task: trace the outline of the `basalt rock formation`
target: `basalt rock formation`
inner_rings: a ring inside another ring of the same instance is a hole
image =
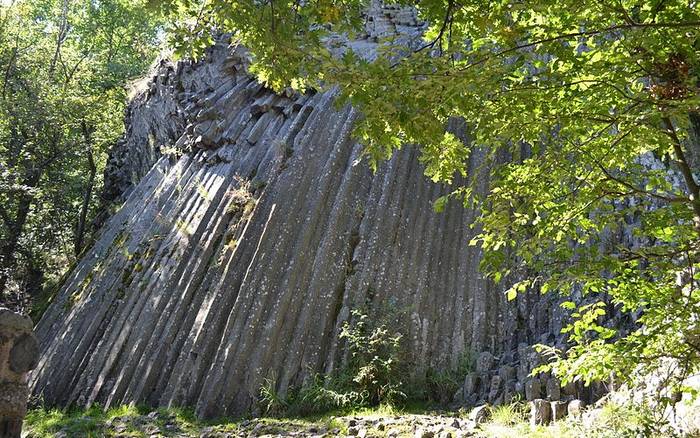
[[[106,175],[106,195],[122,205],[103,225],[99,238],[74,269],[37,327],[43,357],[32,377],[33,392],[49,404],[112,405],[124,402],[193,406],[201,416],[242,413],[253,407],[266,377],[272,379],[281,394],[314,375],[342,368],[347,353],[337,335],[353,309],[399,309],[394,318],[417,376],[429,369],[451,369],[466,352],[480,353],[476,371],[456,397],[464,401],[501,400],[508,394],[527,391],[527,370],[536,360],[528,346],[539,341],[553,341],[563,322],[554,298],[533,293],[509,303],[500,289],[484,279],[479,270],[480,250],[469,246],[475,212],[450,204],[443,213],[434,213],[431,203],[449,189],[425,179],[416,148],[405,147],[373,173],[362,159],[362,147],[350,136],[357,110],[334,105],[334,93],[274,94],[245,73],[245,52],[219,42],[202,62],[161,62],[145,89],[134,99],[127,113],[127,136],[113,149]],[[356,43],[370,52],[381,32],[420,33],[420,25],[409,11],[383,8],[374,17],[366,37]],[[480,165],[478,153],[471,157],[473,170]],[[463,128],[456,121],[450,129],[459,134]],[[548,382],[537,382],[543,395]]]
[[[8,309],[0,307],[0,437],[7,438],[20,438],[23,420],[27,411],[27,400],[29,393],[27,382],[27,373],[36,366],[39,356],[38,344],[32,330],[33,325],[30,318],[13,312]]]

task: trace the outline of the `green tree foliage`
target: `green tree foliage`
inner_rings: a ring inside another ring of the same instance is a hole
[[[90,223],[100,204],[98,199],[107,149],[123,132],[123,111],[127,96],[126,81],[144,74],[159,47],[157,21],[141,2],[126,0],[6,0],[0,2],[0,291],[4,301],[14,301],[27,290],[37,294],[45,280],[55,281],[86,245]]]
[[[548,1],[419,0],[411,3],[428,26],[421,44],[402,48],[388,37],[381,56],[371,62],[344,46],[333,56],[323,41],[332,33],[346,33],[351,39],[360,29],[368,2],[360,0],[303,2],[280,0],[155,0],[161,10],[180,16],[173,41],[185,52],[207,45],[211,28],[230,32],[234,41],[249,47],[253,58],[252,71],[270,86],[325,89],[338,84],[342,101],[354,104],[365,114],[355,133],[366,143],[366,154],[373,165],[407,143],[420,144],[426,174],[435,181],[453,185],[453,193],[435,203],[438,210],[448,202],[462,202],[481,211],[473,244],[483,248],[483,269],[497,282],[501,282],[510,300],[526,289],[590,296],[585,308],[575,310],[570,328],[572,347],[567,353],[549,349],[560,360],[552,366],[564,379],[602,379],[613,373],[625,380],[638,365],[656,367],[662,358],[678,358],[683,372],[697,371],[700,346],[698,271],[700,212],[697,141],[692,143],[692,119],[698,121],[700,54],[700,7],[692,0]],[[600,324],[603,317],[614,309],[640,314],[638,330],[623,334]],[[443,129],[451,117],[467,120],[471,142],[466,145]],[[590,302],[597,293],[607,293],[607,304]]]

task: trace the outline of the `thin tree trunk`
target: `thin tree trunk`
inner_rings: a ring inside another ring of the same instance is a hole
[[[16,260],[16,252],[18,247],[19,239],[27,221],[33,199],[28,195],[22,195],[18,207],[16,216],[14,220],[7,224],[8,234],[7,238],[0,248],[0,296],[4,295],[10,275],[10,271],[15,268]]]
[[[677,134],[674,126],[669,117],[664,117],[663,121],[673,142],[674,154],[690,196],[691,205],[693,210],[693,219],[696,230],[700,235],[700,187],[696,181],[682,147],[682,144]]]
[[[49,71],[49,75],[53,76],[63,43],[66,37],[68,29],[68,6],[69,0],[64,0],[62,6],[62,12],[60,20],[59,29],[57,36],[55,50],[52,59],[50,63]]]
[[[94,186],[95,178],[97,170],[93,155],[92,148],[87,148],[87,155],[89,170],[89,175],[87,185],[84,192],[83,199],[76,229],[76,233],[74,245],[74,252],[77,257],[83,249],[87,216]],[[85,139],[89,141],[89,134]]]
[[[16,255],[20,239],[27,221],[35,198],[30,193],[20,193],[18,196],[16,213],[12,219],[10,212],[3,209],[2,217],[7,231],[7,235],[3,242],[0,243],[0,297],[4,296],[11,272],[15,268],[16,262]],[[37,168],[27,169],[22,185],[31,188],[36,188],[50,159],[42,165]]]

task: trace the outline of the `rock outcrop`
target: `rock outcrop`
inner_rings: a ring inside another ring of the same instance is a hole
[[[23,420],[27,411],[27,402],[29,391],[27,384],[27,373],[35,367],[38,361],[39,352],[37,340],[33,333],[33,324],[30,318],[13,312],[5,308],[0,308],[0,437],[7,438],[20,438]]]
[[[373,173],[362,160],[362,147],[350,136],[357,110],[334,105],[334,92],[277,95],[246,75],[242,51],[219,43],[200,63],[163,61],[149,83],[128,109],[126,137],[112,152],[106,176],[106,196],[124,203],[104,224],[98,240],[77,265],[37,327],[43,357],[32,377],[33,392],[50,404],[112,405],[124,402],[194,406],[201,416],[241,413],[253,407],[265,378],[272,379],[281,395],[316,374],[341,368],[346,348],[337,335],[355,307],[373,311],[391,309],[417,376],[429,369],[452,369],[464,354],[488,351],[491,357],[481,356],[471,390],[457,395],[464,401],[503,400],[511,393],[524,393],[529,344],[554,341],[563,323],[555,298],[532,293],[508,304],[501,290],[483,278],[479,270],[480,251],[469,244],[475,212],[454,204],[438,215],[431,203],[449,189],[425,180],[416,148],[405,147]],[[416,18],[396,9],[384,9],[372,23],[377,33],[401,26],[418,29]],[[370,52],[378,37],[369,30],[362,43]],[[477,169],[481,159],[475,152],[469,165]],[[459,134],[461,128],[457,122],[450,128]]]

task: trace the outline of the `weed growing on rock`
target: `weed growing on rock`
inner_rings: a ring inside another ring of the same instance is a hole
[[[409,397],[433,402],[439,405],[446,405],[453,401],[453,396],[464,383],[465,376],[473,370],[473,364],[474,360],[471,351],[465,350],[459,357],[456,366],[450,368],[438,369],[430,367],[427,371],[424,379],[419,379],[411,384],[412,392]]]
[[[352,314],[353,320],[344,324],[339,335],[339,340],[345,342],[348,356],[345,366],[337,372],[327,375],[316,375],[301,387],[293,388],[284,396],[279,393],[274,379],[266,379],[261,389],[259,402],[260,406],[267,415],[309,415],[338,410],[357,409],[382,405],[395,405],[407,399],[404,390],[405,362],[402,358],[401,341],[402,335],[389,329],[386,318],[371,318],[365,313],[356,309]]]
[[[366,394],[368,405],[375,406],[382,403],[393,404],[407,397],[402,390],[404,384],[401,371],[400,351],[402,334],[391,331],[386,323],[372,323],[368,315],[358,311],[354,311],[355,320],[353,324],[345,323],[339,337],[346,341],[349,354],[347,372],[352,376],[352,383],[356,391]]]

